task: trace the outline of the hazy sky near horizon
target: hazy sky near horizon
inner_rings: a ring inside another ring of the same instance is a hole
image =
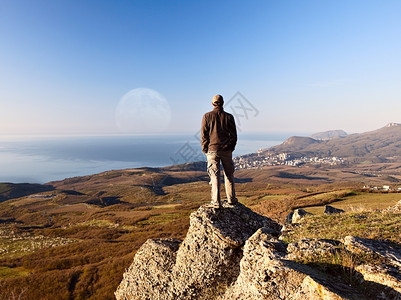
[[[241,100],[250,108],[248,117],[239,120],[243,132],[315,132],[341,128],[350,133],[377,129],[389,122],[401,122],[401,17],[401,1],[341,0],[335,1],[170,1],[26,0],[1,0],[0,5],[0,135],[27,134],[92,134],[178,132],[196,132],[199,128],[202,115],[211,109],[210,101],[214,94],[221,93],[227,101],[238,91],[246,98]],[[244,115],[234,97],[233,102],[238,118]]]

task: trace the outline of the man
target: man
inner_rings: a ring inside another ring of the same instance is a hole
[[[234,205],[237,203],[234,185],[234,164],[232,158],[232,152],[234,151],[237,141],[237,132],[234,117],[230,114],[224,111],[223,107],[224,101],[222,95],[215,95],[212,100],[213,110],[204,115],[202,120],[201,135],[201,139],[202,151],[207,155],[207,168],[211,184],[211,204],[219,208],[222,206],[220,195],[220,162],[222,163],[224,171],[225,189],[228,203]]]

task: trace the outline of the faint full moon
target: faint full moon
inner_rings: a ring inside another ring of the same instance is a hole
[[[145,88],[138,88],[132,90],[123,96],[116,107],[115,114],[115,121],[120,131],[130,133],[152,133],[164,131],[169,125],[171,118],[171,112],[169,104],[163,96],[154,90]]]

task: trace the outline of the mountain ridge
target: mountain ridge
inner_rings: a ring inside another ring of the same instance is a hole
[[[379,162],[387,162],[394,159],[401,160],[401,125],[397,123],[390,123],[383,127],[369,132],[352,134],[327,140],[318,140],[311,137],[291,137],[286,140],[282,144],[265,149],[260,150],[258,154],[266,154],[291,153],[294,155],[335,156],[346,158],[350,162],[354,162],[359,163],[364,161]]]
[[[329,140],[331,139],[344,137],[348,135],[344,130],[330,130],[328,131],[320,132],[312,134],[310,137],[317,140]]]

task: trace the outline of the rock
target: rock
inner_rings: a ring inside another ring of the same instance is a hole
[[[327,205],[325,205],[324,215],[325,214],[330,215],[335,214],[342,213],[345,211],[341,209],[340,209]]]
[[[262,227],[269,227],[272,233],[278,235],[281,228],[278,224],[265,217],[257,214],[242,204],[239,204],[231,208],[226,207],[222,209],[217,209],[209,207],[208,205],[200,207],[197,211],[191,214],[190,221],[190,227],[183,243],[178,251],[176,263],[173,270],[174,278],[173,288],[176,299],[186,299],[197,298],[208,294],[215,289],[216,285],[223,286],[230,284],[238,276],[239,270],[239,262],[242,256],[242,252],[241,247],[250,236],[257,230]]]
[[[284,299],[291,293],[290,290],[293,290],[302,283],[305,275],[292,270],[284,265],[282,259],[285,255],[285,250],[284,243],[275,239],[263,229],[259,229],[246,243],[244,247],[244,255],[240,264],[240,273],[236,281],[226,292],[223,299],[280,299]],[[278,285],[286,286],[285,290],[279,290]],[[289,281],[292,285],[287,285]]]
[[[167,289],[171,280],[171,270],[175,262],[176,252],[182,240],[175,239],[150,239],[143,244],[136,254],[133,262],[123,276],[123,279],[115,293],[116,299],[163,299],[168,292]]]
[[[186,237],[178,248],[176,243],[172,246],[169,240],[150,240],[143,245],[136,255],[132,264],[125,274],[123,279],[115,294],[117,299],[207,299],[211,296],[216,297],[224,292],[227,286],[233,282],[239,275],[239,263],[242,257],[242,247],[253,233],[263,226],[273,236],[278,236],[281,226],[268,218],[257,214],[242,204],[227,206],[217,209],[207,205],[202,206],[190,216],[190,225]]]
[[[344,244],[349,251],[356,253],[364,253],[376,255],[380,256],[391,265],[398,267],[401,267],[401,245],[393,243],[389,241],[374,240],[361,238],[352,236],[346,236],[344,239]]]
[[[310,259],[311,257],[322,256],[328,254],[332,254],[338,251],[338,247],[341,243],[339,241],[322,239],[302,239],[302,240],[288,244],[287,248],[288,256],[287,254],[288,259],[293,260]]]
[[[311,213],[307,212],[304,210],[300,208],[299,209],[295,209],[293,213],[291,223],[297,223],[301,221],[304,217],[308,215],[312,215]]]
[[[228,288],[222,299],[228,300],[233,299],[241,300],[254,299],[290,299],[294,300],[315,299],[349,299],[346,295],[351,295],[355,296],[357,294],[351,288],[344,284],[336,282],[333,278],[327,277],[304,265],[291,261],[286,258],[285,244],[272,236],[262,228],[257,231],[246,243],[244,247],[244,255],[240,264],[240,273],[235,283]]]
[[[286,223],[287,223],[291,224],[292,222],[292,218],[294,213],[292,212],[290,212],[286,217]]]
[[[378,288],[382,289],[386,296],[386,299],[401,299],[401,245],[387,241],[373,240],[350,236],[344,238],[344,244],[348,250],[356,254],[367,254],[373,257],[378,255],[381,259],[380,264],[373,265],[371,261],[361,265],[356,266],[355,270],[362,276],[364,281],[378,284]]]
[[[396,205],[393,206],[385,209],[382,211],[385,213],[401,213],[401,200],[397,202]]]
[[[383,265],[378,265],[365,264],[363,265],[359,265],[354,269],[362,276],[364,281],[369,282],[373,282],[379,284],[384,287],[386,294],[393,299],[401,299],[401,275],[400,270],[395,268]]]

